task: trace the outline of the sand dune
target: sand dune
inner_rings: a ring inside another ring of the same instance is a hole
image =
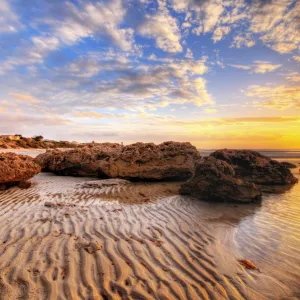
[[[280,299],[299,296],[300,268],[300,245],[299,196],[297,204],[291,197],[295,197],[299,186],[292,189],[289,195],[275,201],[269,195],[263,205],[252,205],[242,206],[204,203],[194,199],[176,195],[180,183],[137,183],[126,185],[114,185],[101,188],[84,186],[88,178],[59,177],[48,174],[39,174],[33,180],[33,185],[28,191],[14,188],[0,193],[0,299]],[[250,259],[258,265],[260,271],[246,271],[236,260],[242,257]],[[46,207],[45,202],[60,204]],[[280,199],[284,202],[286,209],[279,203]]]

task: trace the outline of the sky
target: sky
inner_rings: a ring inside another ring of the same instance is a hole
[[[0,134],[21,134],[25,136],[43,135],[47,139],[76,141],[119,142],[126,144],[136,142],[188,141],[200,148],[207,149],[226,148],[279,149],[300,149],[300,0],[125,0],[90,1],[86,0],[0,0]]]

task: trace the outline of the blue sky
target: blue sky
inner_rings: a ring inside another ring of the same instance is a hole
[[[94,140],[130,143],[137,141],[161,142],[167,140],[190,141],[201,148],[238,147],[261,148],[300,148],[300,95],[299,76],[300,56],[299,48],[300,34],[300,1],[290,0],[272,1],[252,0],[209,0],[128,0],[92,1],[0,0],[0,134],[20,133],[24,135],[41,134],[50,139],[88,141]]]

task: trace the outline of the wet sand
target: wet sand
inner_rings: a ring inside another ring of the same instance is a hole
[[[0,193],[0,299],[296,299],[300,298],[300,184],[281,194],[265,194],[261,204],[242,205],[207,203],[177,194],[179,183],[135,183],[126,185],[86,186],[84,182],[94,180],[86,178],[62,177],[45,173],[34,176],[32,188],[25,190],[14,188]],[[247,270],[237,262],[242,257],[255,263],[259,270]],[[56,205],[45,206],[46,201]],[[299,171],[295,168],[294,173],[299,177]]]

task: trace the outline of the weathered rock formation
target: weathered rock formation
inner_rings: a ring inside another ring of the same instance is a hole
[[[246,203],[256,201],[261,199],[261,193],[258,187],[252,183],[245,182],[241,179],[237,178],[233,167],[226,162],[215,158],[211,156],[202,159],[196,166],[196,170],[194,176],[182,185],[179,193],[193,196],[202,200],[209,201],[234,202]]]
[[[294,164],[289,162],[280,162],[281,165],[289,169],[292,169],[297,168],[297,165]]]
[[[35,163],[31,157],[24,155],[18,155],[14,153],[8,153],[0,153],[0,189],[5,189],[11,186],[18,185],[23,188],[28,188],[31,184],[25,181],[29,179],[40,172],[42,168]]]
[[[194,172],[195,162],[200,159],[200,154],[195,147],[189,143],[171,142],[165,142],[158,145],[151,143],[137,143],[130,145],[124,147],[121,152],[104,161],[102,165],[102,172],[111,178],[143,179],[160,180],[172,179],[173,180],[184,180],[190,178]]]
[[[63,151],[57,149],[48,151],[39,155],[35,158],[35,162],[40,165],[43,171],[49,171],[54,173],[58,175],[77,176],[104,177],[106,177],[101,170],[101,162],[110,158],[114,154],[116,154],[121,151],[121,147],[119,144],[111,143],[104,143],[95,145],[91,144],[87,146],[70,150]]]
[[[194,171],[195,163],[200,157],[200,155],[196,148],[189,143],[170,142],[166,142],[158,145],[151,143],[138,143],[122,147],[121,145],[108,143],[93,145],[92,144],[87,147],[77,148],[73,150],[63,151],[57,150],[49,151],[36,157],[35,162],[39,164],[44,171],[50,171],[60,175],[83,176],[89,176],[103,178],[149,179],[154,180],[161,180],[168,179],[183,180],[191,177]]]
[[[290,170],[280,163],[267,157],[262,155],[255,151],[247,150],[234,150],[224,149],[222,150],[218,150],[212,153],[210,156],[225,161],[234,167],[235,172],[236,176],[246,181],[261,185],[277,185],[294,184],[298,182],[297,178],[294,177]]]

